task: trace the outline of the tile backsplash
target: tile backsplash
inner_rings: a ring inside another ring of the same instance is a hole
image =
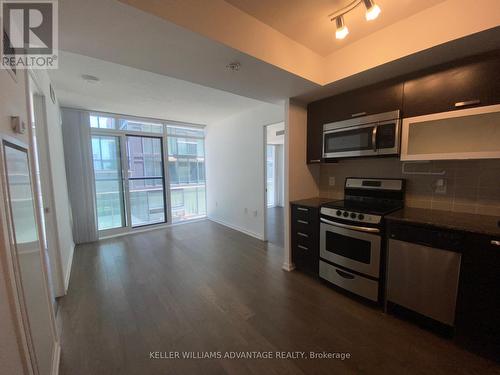
[[[406,206],[461,212],[476,213],[488,215],[500,216],[500,159],[479,160],[448,161],[416,162],[402,162],[397,158],[367,158],[363,159],[348,159],[332,164],[325,164],[320,166],[320,196],[335,199],[343,199],[344,182],[346,177],[402,178],[406,179]],[[335,177],[335,186],[330,186],[331,177]]]

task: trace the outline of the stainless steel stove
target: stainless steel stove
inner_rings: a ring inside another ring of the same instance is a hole
[[[381,261],[383,249],[384,215],[404,207],[405,180],[398,179],[346,178],[344,192],[345,200],[331,202],[321,207],[320,242],[320,277],[338,286],[375,302],[379,302],[380,298]]]

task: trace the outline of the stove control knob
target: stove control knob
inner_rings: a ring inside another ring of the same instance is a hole
[[[346,211],[344,211],[343,214],[344,217],[348,217],[349,215],[350,214]]]
[[[358,217],[359,220],[364,220],[365,216],[363,214],[359,214]]]
[[[355,219],[357,215],[356,216],[356,212],[355,214],[354,212],[350,214],[350,217],[353,219]]]
[[[341,216],[342,215],[342,211],[341,210],[337,210],[336,213],[337,216]]]

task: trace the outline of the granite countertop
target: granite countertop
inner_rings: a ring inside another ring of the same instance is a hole
[[[386,220],[427,225],[442,228],[500,237],[500,228],[499,223],[500,217],[465,213],[406,207],[400,210],[385,216]]]
[[[292,200],[291,204],[299,205],[309,207],[315,208],[319,208],[322,205],[329,202],[335,201],[335,199],[327,198],[316,197],[312,198],[305,199],[293,201]]]

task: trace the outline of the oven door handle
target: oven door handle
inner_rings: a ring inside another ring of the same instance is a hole
[[[372,143],[373,151],[376,152],[377,150],[377,137],[378,127],[379,126],[375,125],[372,131]]]
[[[354,230],[371,233],[380,233],[380,229],[376,228],[364,227],[351,225],[335,222],[322,218],[321,217],[321,222],[335,226],[348,229]]]

